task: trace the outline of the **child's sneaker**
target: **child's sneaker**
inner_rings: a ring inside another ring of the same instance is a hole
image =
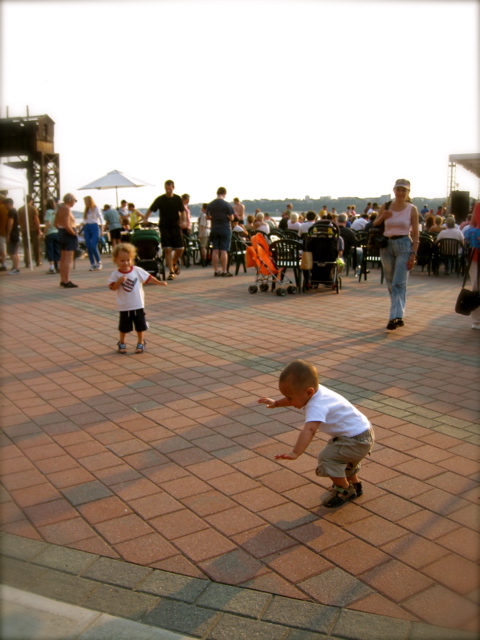
[[[356,491],[353,485],[349,485],[348,489],[344,489],[336,485],[335,485],[332,492],[331,496],[325,501],[323,503],[324,506],[330,508],[335,508],[341,506],[348,501],[356,497],[357,497]]]

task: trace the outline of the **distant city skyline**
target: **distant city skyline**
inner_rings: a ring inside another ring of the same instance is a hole
[[[55,122],[55,151],[60,154],[61,194],[71,190],[80,202],[87,193],[78,188],[117,168],[154,186],[120,191],[118,196],[147,208],[169,178],[175,180],[177,193],[189,193],[195,202],[211,201],[220,185],[227,187],[228,199],[279,199],[337,197],[376,197],[390,192],[397,177],[410,178],[413,197],[436,198],[447,195],[448,155],[478,152],[478,4],[473,1],[390,2],[287,0],[171,0],[143,2],[28,2],[7,0],[2,3],[2,117],[26,115],[27,104],[31,115],[48,114]],[[479,180],[458,166],[458,188],[478,197]],[[116,204],[114,191],[91,192],[99,204]],[[48,25],[48,35],[39,29],[39,25]]]

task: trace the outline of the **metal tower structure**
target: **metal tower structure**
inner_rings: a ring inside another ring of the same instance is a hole
[[[0,157],[7,158],[6,165],[19,169],[26,169],[29,191],[33,198],[35,206],[39,209],[42,220],[46,209],[46,203],[49,198],[60,198],[60,166],[59,155],[54,150],[54,122],[48,115],[34,116],[4,118],[0,119]]]

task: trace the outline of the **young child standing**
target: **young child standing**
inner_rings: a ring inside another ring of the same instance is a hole
[[[330,439],[318,457],[317,475],[330,478],[333,482],[332,493],[323,503],[327,508],[338,507],[353,498],[362,495],[363,491],[358,476],[361,461],[370,453],[374,443],[374,431],[368,419],[341,395],[319,384],[317,371],[313,365],[302,360],[295,360],[284,368],[279,379],[279,389],[283,396],[279,400],[263,397],[258,400],[269,408],[292,406],[299,409],[305,408],[305,424],[291,452],[275,455],[276,459],[294,460],[304,453],[318,429],[330,435]]]
[[[120,243],[113,248],[113,259],[118,268],[110,276],[108,282],[110,290],[115,291],[118,307],[120,312],[119,329],[120,335],[118,345],[118,351],[123,354],[127,353],[125,339],[127,334],[135,328],[137,335],[137,345],[135,353],[143,353],[145,349],[144,333],[149,328],[145,317],[143,284],[149,282],[162,286],[167,286],[166,282],[160,281],[141,268],[133,264],[136,254],[136,249],[131,243]]]

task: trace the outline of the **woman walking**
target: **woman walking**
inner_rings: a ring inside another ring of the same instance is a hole
[[[406,302],[406,291],[409,271],[413,268],[419,244],[419,218],[417,208],[412,204],[409,196],[410,192],[410,182],[404,179],[400,179],[396,181],[393,191],[396,198],[392,201],[381,206],[379,214],[373,223],[375,227],[385,223],[384,235],[388,241],[387,246],[380,249],[380,255],[387,285],[391,300],[389,320],[386,329],[393,330],[404,325],[404,318]]]
[[[100,235],[100,229],[103,231],[104,219],[99,209],[96,205],[91,196],[86,196],[84,199],[85,204],[84,219],[84,235],[87,252],[91,264],[90,271],[98,270],[102,268],[98,246]]]

